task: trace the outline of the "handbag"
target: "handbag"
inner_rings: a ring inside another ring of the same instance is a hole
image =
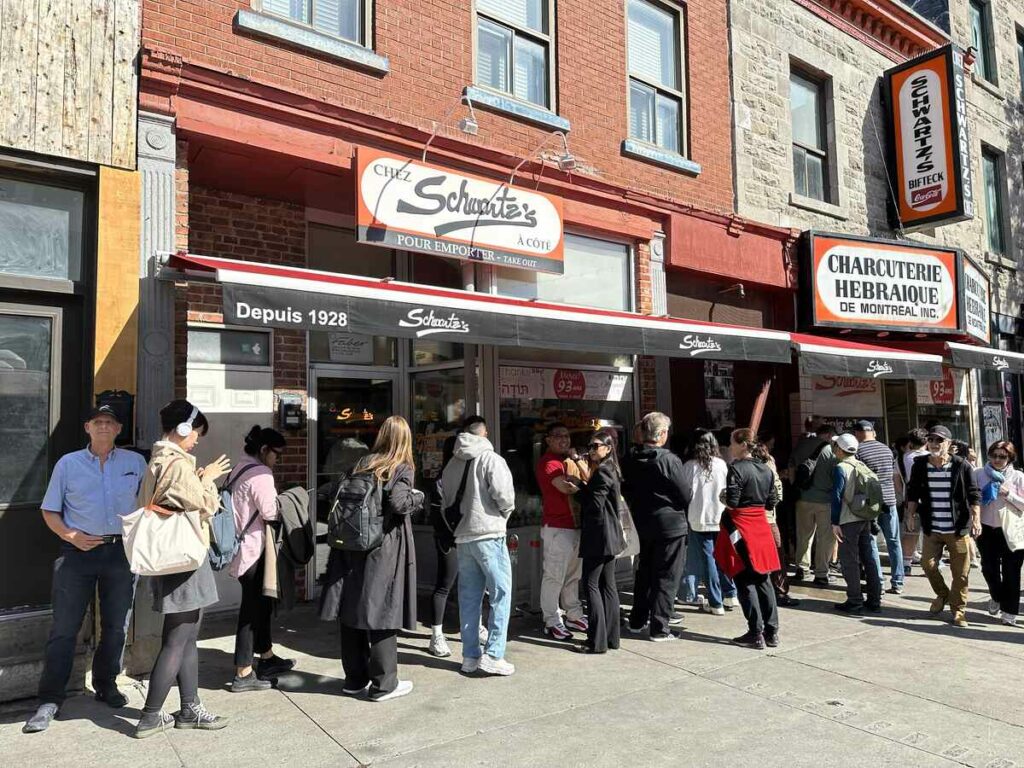
[[[638,555],[640,551],[639,537],[629,508],[625,500],[620,493],[617,497],[616,504],[620,526],[622,530],[625,545],[622,551],[615,558],[632,557]]]
[[[1024,511],[1013,502],[1009,501],[998,510],[1002,531],[1007,543],[1008,548],[1012,551],[1018,551],[1024,549]]]
[[[144,576],[159,576],[196,571],[207,558],[209,545],[205,540],[198,511],[175,511],[164,509],[155,503],[170,487],[169,481],[161,491],[158,483],[148,504],[122,518],[123,544],[132,573]]]

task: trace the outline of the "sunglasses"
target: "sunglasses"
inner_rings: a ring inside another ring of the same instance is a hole
[[[994,453],[990,455],[990,459],[995,460],[1000,460],[1009,461],[1009,455],[1005,453]]]
[[[608,447],[601,443],[596,442],[588,445],[588,449],[591,451],[597,450],[603,447]]]
[[[930,436],[927,438],[927,442],[940,444],[945,442],[945,438],[940,437],[936,436]]]

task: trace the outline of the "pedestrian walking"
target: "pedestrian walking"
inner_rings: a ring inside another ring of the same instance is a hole
[[[265,527],[278,520],[278,496],[273,475],[274,468],[286,446],[285,437],[275,430],[256,425],[244,438],[244,454],[228,477],[227,484],[231,493],[236,534],[240,542],[238,552],[230,567],[230,574],[238,579],[242,590],[241,602],[238,615],[234,655],[236,673],[230,690],[236,693],[269,689],[275,677],[294,668],[295,660],[278,658],[273,651],[271,627],[275,601],[263,591],[267,557]],[[254,670],[254,655],[259,657]]]
[[[218,594],[211,565],[205,558],[197,570],[150,578],[154,611],[164,615],[161,646],[150,675],[147,698],[135,734],[135,738],[145,738],[172,726],[182,729],[216,730],[227,726],[227,719],[210,713],[200,701],[198,693],[198,655],[197,640],[204,609],[218,601]],[[208,521],[219,508],[219,492],[214,482],[229,471],[231,462],[224,456],[199,469],[192,452],[210,427],[206,416],[187,400],[179,399],[168,403],[159,413],[164,436],[154,444],[148,469],[144,475],[138,498],[140,506],[152,504],[174,513],[198,513],[205,539],[209,539]],[[161,710],[175,680],[179,686],[180,711],[171,716]]]
[[[369,551],[343,551],[340,560],[342,586],[338,613],[342,662],[346,679],[341,693],[350,696],[366,696],[370,701],[381,702],[404,696],[413,690],[413,681],[399,680],[397,639],[400,629],[414,630],[416,626],[416,560],[411,515],[423,506],[423,494],[413,488],[414,470],[411,430],[402,416],[391,416],[384,420],[370,453],[359,460],[351,474],[370,473],[380,490],[383,519],[381,545]]]
[[[38,686],[39,707],[22,729],[27,733],[44,732],[58,713],[66,697],[66,688],[73,666],[75,648],[83,617],[99,589],[100,638],[92,660],[92,679],[96,698],[115,708],[126,706],[128,698],[116,688],[116,678],[121,670],[126,632],[134,597],[135,583],[121,541],[121,518],[136,509],[136,498],[146,465],[140,454],[114,446],[122,424],[110,406],[100,406],[88,414],[83,427],[90,440],[87,447],[60,457],[54,468],[41,506],[44,523],[61,540],[53,576],[52,623],[45,650],[43,671]]]
[[[981,516],[982,532],[977,541],[981,557],[981,569],[989,590],[988,613],[994,617],[1001,617],[1004,625],[1017,626],[1020,613],[1021,570],[1024,565],[1024,525],[1019,521],[1024,514],[1024,473],[1012,466],[1018,454],[1010,441],[998,441],[989,446],[987,465],[975,471],[975,475],[981,496],[982,510]]]

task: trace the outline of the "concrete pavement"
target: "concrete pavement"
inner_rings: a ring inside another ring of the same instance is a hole
[[[399,766],[497,765],[550,766],[692,765],[811,766],[974,766],[981,768],[1024,766],[1024,630],[1005,627],[985,615],[981,573],[974,569],[969,629],[959,630],[926,614],[930,592],[925,578],[915,575],[903,597],[886,596],[884,613],[859,619],[834,614],[830,605],[844,598],[840,589],[794,589],[803,605],[782,611],[782,646],[763,653],[731,646],[726,640],[745,629],[739,610],[720,617],[688,611],[682,641],[660,644],[625,636],[622,650],[599,657],[582,657],[540,635],[537,616],[514,621],[508,655],[518,668],[513,678],[466,677],[459,672],[460,646],[456,640],[450,660],[426,655],[427,631],[400,638],[400,673],[417,687],[407,698],[378,705],[342,697],[337,628],[317,621],[308,606],[282,617],[275,636],[280,654],[298,659],[297,670],[281,678],[277,690],[243,695],[230,694],[233,617],[211,618],[201,643],[201,696],[211,711],[232,717],[229,728],[215,733],[173,731],[142,741],[129,739],[144,698],[144,682],[130,687],[130,706],[116,712],[84,695],[71,698],[49,732],[26,736],[19,731],[35,702],[16,703],[0,709],[0,752],[4,766],[325,766],[374,765]],[[172,690],[167,709],[177,709],[177,692]]]

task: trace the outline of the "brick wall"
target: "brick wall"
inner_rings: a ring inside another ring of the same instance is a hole
[[[231,23],[238,9],[251,7],[247,0],[143,0],[143,46],[177,55],[187,62],[320,101],[429,131],[464,89],[474,83],[471,4],[454,0],[375,0],[375,51],[390,58],[390,73],[380,76],[233,31]],[[710,0],[686,5],[690,156],[704,169],[697,178],[621,156],[621,141],[628,136],[624,0],[559,0],[557,7],[557,113],[571,121],[570,145],[582,165],[593,168],[596,176],[606,182],[722,212],[733,210],[732,155],[726,0]],[[520,156],[530,153],[547,132],[517,120],[478,110],[479,135],[464,140]]]

